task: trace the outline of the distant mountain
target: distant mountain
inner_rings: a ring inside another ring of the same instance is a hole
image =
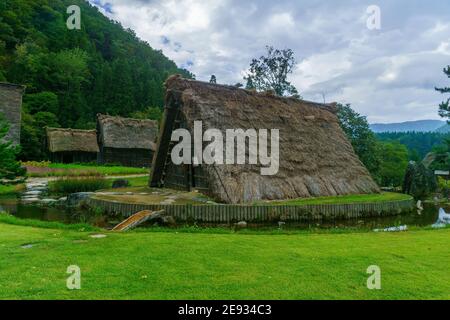
[[[441,133],[449,133],[450,131],[450,125],[448,124],[444,124],[443,126],[435,130],[436,132]]]
[[[385,123],[371,124],[370,129],[376,133],[387,132],[406,132],[410,131],[421,132],[431,132],[439,130],[444,130],[448,126],[445,121],[435,120],[420,120],[416,121],[411,121],[399,123]],[[448,130],[450,131],[450,127]]]

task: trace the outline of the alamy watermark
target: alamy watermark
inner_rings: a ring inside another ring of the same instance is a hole
[[[224,138],[222,131],[218,129],[208,129],[203,133],[202,121],[194,121],[193,142],[190,132],[186,129],[177,129],[172,132],[171,141],[178,142],[173,148],[171,154],[172,161],[175,165],[186,164],[200,165],[205,164],[211,165],[236,164],[244,165],[245,164],[261,165],[260,171],[261,175],[274,175],[278,173],[279,167],[279,129],[246,129],[226,129]],[[269,130],[270,132],[270,156],[268,151],[269,147]],[[210,142],[204,149],[203,142]]]
[[[372,265],[368,267],[366,272],[370,275],[367,280],[367,288],[370,290],[381,290],[381,270],[379,266],[376,265]]]
[[[366,24],[368,29],[371,30],[380,30],[381,28],[381,10],[379,6],[375,5],[371,5],[367,8],[366,12],[369,16],[367,19]]]
[[[66,285],[69,290],[80,290],[81,288],[81,270],[79,266],[75,265],[71,265],[67,267],[66,273],[71,275],[67,278],[66,283]]]
[[[69,16],[67,20],[66,21],[66,25],[69,30],[80,30],[81,28],[81,10],[79,6],[75,5],[72,5],[68,7],[66,11]]]

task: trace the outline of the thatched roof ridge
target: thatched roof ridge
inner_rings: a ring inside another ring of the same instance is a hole
[[[166,80],[165,84],[166,90],[185,90],[190,88],[194,88],[198,89],[203,88],[203,90],[210,90],[226,92],[230,94],[243,93],[244,91],[247,95],[261,97],[270,97],[271,99],[286,103],[301,102],[310,106],[321,108],[335,114],[337,111],[336,102],[328,103],[322,103],[291,97],[279,96],[271,91],[261,92],[237,87],[232,85],[218,84],[202,81],[182,78],[181,75],[173,75]]]
[[[27,86],[16,84],[4,82],[0,82],[0,86],[8,88],[17,89],[23,92],[25,91],[26,87]]]
[[[203,129],[216,128],[223,132],[227,129],[280,129],[280,163],[279,172],[273,176],[262,176],[260,173],[261,165],[202,165],[203,170],[206,174],[211,195],[224,202],[241,203],[264,199],[287,199],[307,197],[379,192],[379,188],[354,152],[353,148],[340,127],[333,105],[320,104],[293,98],[285,98],[227,86],[213,84],[172,76],[166,82],[166,117],[162,125],[161,133],[165,132],[166,123],[172,110],[180,110],[188,129],[192,129],[194,121],[203,121]],[[162,168],[167,155],[158,150],[167,150],[167,139],[158,142],[158,148],[152,168],[152,186],[163,182]]]
[[[46,130],[48,147],[50,152],[82,152],[99,153],[99,148],[97,142],[96,130],[82,130],[74,129],[52,128],[47,127]]]
[[[144,119],[123,118],[121,117],[98,114],[97,117],[97,123],[99,134],[99,143],[103,144],[104,147],[112,148],[131,149],[146,149],[154,151],[156,148],[156,139],[158,132],[158,125],[157,121]]]

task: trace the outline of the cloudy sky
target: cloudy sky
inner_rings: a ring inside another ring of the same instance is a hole
[[[294,50],[298,64],[290,79],[306,100],[349,103],[359,112],[367,116],[370,122],[392,122],[425,119],[438,119],[437,108],[443,97],[433,89],[450,83],[442,72],[443,67],[450,64],[450,0],[390,0],[380,1],[345,0],[339,1],[291,0],[90,0],[108,17],[121,22],[123,26],[134,30],[139,37],[149,42],[151,46],[162,51],[179,65],[192,71],[199,80],[209,80],[211,74],[216,74],[219,83],[233,84],[242,81],[251,59],[264,54],[266,45],[272,45],[278,48],[290,48]],[[371,30],[366,26],[371,14],[366,11],[370,5],[377,5],[381,11],[381,29]]]

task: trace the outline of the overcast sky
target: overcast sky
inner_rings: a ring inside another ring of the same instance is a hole
[[[305,99],[316,101],[351,103],[354,109],[367,116],[370,122],[392,122],[425,119],[439,119],[437,112],[438,106],[444,97],[434,90],[434,86],[442,86],[450,83],[441,70],[450,63],[450,0],[397,0],[375,1],[348,0],[342,1],[288,0],[91,0],[107,16],[122,23],[124,27],[133,29],[139,37],[149,42],[153,48],[160,49],[180,66],[187,68],[200,80],[209,80],[211,74],[215,74],[219,83],[233,84],[241,82],[251,59],[264,54],[266,45],[294,50],[298,64],[290,79]],[[381,30],[371,30],[367,29],[367,8],[371,5],[377,5],[381,10]]]

